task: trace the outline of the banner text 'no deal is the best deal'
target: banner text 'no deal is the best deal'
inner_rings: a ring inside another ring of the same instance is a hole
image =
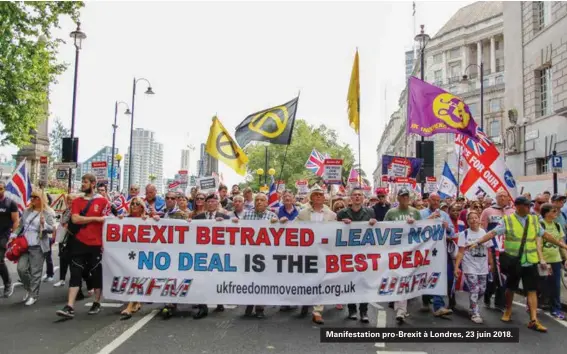
[[[104,226],[104,251],[103,258],[104,280],[103,293],[106,299],[162,303],[219,304],[302,305],[395,301],[412,298],[422,295],[444,295],[447,289],[445,232],[438,221],[418,221],[411,225],[403,222],[382,222],[371,226],[365,221],[348,225],[338,222],[321,223],[311,222],[299,222],[270,224],[266,221],[241,221],[237,224],[227,220],[221,222],[212,220],[192,221],[162,219],[158,221],[135,218],[116,219],[108,218]]]

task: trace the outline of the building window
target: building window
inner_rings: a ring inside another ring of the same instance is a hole
[[[496,41],[495,39],[495,50],[500,50],[500,41]]]
[[[460,58],[461,54],[461,52],[459,47],[458,47],[449,51],[449,58],[451,59],[455,59]]]
[[[501,132],[500,131],[500,121],[498,120],[492,120],[490,123],[488,133],[489,133],[489,137],[493,138],[495,137],[499,137]]]
[[[548,159],[546,158],[536,158],[536,166],[537,174],[547,174],[549,169],[548,168]]]
[[[499,99],[491,99],[489,103],[490,105],[490,112],[497,112],[501,111],[501,99],[497,98]]]
[[[504,70],[504,59],[502,58],[498,58],[495,60],[496,68],[496,72],[503,72]]]
[[[434,64],[438,64],[442,63],[442,54],[440,53],[438,54],[437,54],[433,56],[433,60]]]
[[[540,116],[546,116],[552,114],[553,110],[552,84],[552,67],[548,67],[543,69],[539,70],[540,96],[540,105],[539,110]]]
[[[473,104],[469,104],[469,108],[470,112],[473,117],[477,117],[478,111],[478,103],[471,103]]]
[[[440,85],[442,84],[443,79],[442,74],[442,70],[438,70],[434,72],[434,77],[435,85],[439,86]]]
[[[535,13],[537,28],[537,30],[541,30],[550,24],[551,20],[551,9],[552,1],[536,1],[535,4]]]
[[[504,77],[503,75],[499,75],[495,77],[495,84],[504,84]]]

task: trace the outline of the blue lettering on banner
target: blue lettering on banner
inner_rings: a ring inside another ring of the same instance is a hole
[[[140,251],[138,258],[138,269],[142,270],[145,268],[149,270],[152,270],[154,266],[159,270],[167,270],[169,267],[171,262],[170,255],[166,252],[159,252],[154,258],[154,252],[152,251],[148,252]]]
[[[168,253],[164,252],[160,252],[156,255],[155,262],[156,268],[159,270],[165,270],[169,269],[171,261],[170,255]]]
[[[360,235],[362,230],[360,229],[351,229],[349,233],[349,245],[352,246],[360,246]]]
[[[184,253],[179,253],[178,271],[189,271],[191,270],[201,272],[210,272],[214,271],[223,272],[236,272],[238,267],[231,265],[231,254],[225,254],[221,255],[218,253],[211,254],[209,262],[208,253],[199,253],[193,254],[182,252]]]
[[[409,244],[420,243],[424,243],[430,240],[435,241],[439,241],[444,239],[445,233],[442,225],[434,225],[432,226],[428,225],[424,227],[411,228],[408,234],[408,240]]]
[[[350,229],[348,236],[348,241],[342,239],[343,234],[341,229],[336,230],[335,246],[339,247],[344,246],[361,246],[370,245],[374,246],[378,245],[382,246],[387,243],[392,246],[401,244],[401,241],[404,230],[403,228],[366,228],[362,237],[362,229]]]

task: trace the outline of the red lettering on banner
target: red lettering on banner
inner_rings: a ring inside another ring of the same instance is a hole
[[[178,243],[180,244],[184,244],[185,240],[185,233],[188,232],[189,232],[189,226],[175,226],[175,231],[179,233],[179,238]],[[171,243],[173,243],[172,241]]]
[[[315,238],[314,233],[311,229],[300,229],[300,246],[303,247],[307,247],[313,245],[314,241]]]
[[[107,224],[106,233],[106,241],[109,242],[116,242],[120,241],[120,226],[116,224]]]
[[[398,269],[400,266],[402,262],[402,256],[398,253],[390,253],[388,254],[389,260],[389,269],[391,270]]]
[[[417,268],[423,266],[430,265],[429,254],[429,250],[425,250],[425,255],[419,250],[414,251],[410,251],[404,252],[402,254],[398,253],[389,253],[389,268],[390,270],[402,268],[405,269]]]
[[[213,227],[212,230],[212,245],[224,245],[224,228],[220,227]]]
[[[326,273],[336,273],[339,271],[338,260],[338,256],[336,255],[327,255],[326,258]]]
[[[228,227],[224,230],[229,233],[229,244],[231,245],[235,245],[236,243],[236,235],[239,230],[240,232],[240,228],[236,227]]]
[[[135,243],[136,242],[135,235],[137,227],[134,225],[123,225],[122,232],[122,242],[131,242]]]
[[[245,227],[241,228],[241,234],[242,236],[241,241],[241,245],[255,245],[255,243],[253,239],[254,233],[254,229],[249,227]]]
[[[378,271],[378,262],[380,258],[380,254],[344,254],[340,255],[326,255],[326,273],[335,273],[340,272],[345,273],[356,272],[363,272],[368,270],[369,266],[368,262],[370,259],[370,266],[373,271]]]
[[[149,238],[151,226],[149,225],[139,225],[138,228],[138,242],[141,243],[150,243],[150,238]]]
[[[155,233],[153,238],[151,242],[154,243],[158,243],[158,241],[161,243],[173,243],[173,236],[171,233],[169,234],[170,238],[169,242],[166,241],[165,236],[164,234],[167,228],[166,226],[154,226],[153,229],[154,233]]]
[[[286,230],[285,241],[285,245],[288,246],[297,247],[299,244],[297,238],[298,240],[298,229],[294,228],[287,228]]]
[[[279,246],[280,244],[280,240],[284,233],[285,229],[279,228],[281,229],[270,228],[270,232],[272,235],[274,240],[274,244],[275,246]]]
[[[208,227],[203,227],[199,226],[196,230],[196,244],[209,244],[210,242],[209,229]]]
[[[270,246],[271,244],[270,240],[268,236],[268,230],[265,228],[261,228],[258,230],[258,234],[256,240],[256,245],[263,245]]]

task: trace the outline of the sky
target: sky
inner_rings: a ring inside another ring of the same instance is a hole
[[[412,2],[97,2],[87,2],[81,13],[81,27],[87,37],[80,52],[75,133],[79,138],[79,161],[86,160],[104,146],[111,146],[115,101],[131,102],[133,78],[147,78],[156,95],[142,95],[146,87],[142,81],[137,86],[134,128],[142,128],[156,132],[158,141],[164,143],[164,178],[172,178],[180,168],[181,150],[189,144],[197,146],[206,142],[212,118],[215,114],[230,132],[249,114],[288,101],[301,92],[297,117],[315,125],[324,124],[337,131],[341,142],[350,144],[356,154],[358,139],[348,124],[346,98],[355,51],[358,47],[360,58],[362,168],[370,175],[377,166],[376,148],[388,117],[396,110],[400,93],[405,86],[405,51],[411,49],[420,24],[424,24],[426,32],[433,36],[458,9],[473,2],[416,2],[415,21],[412,15]],[[50,130],[56,117],[70,128],[75,50],[69,34],[77,26],[69,19],[63,19],[58,34],[68,41],[60,47],[59,60],[71,64],[50,89]],[[130,131],[130,116],[118,115],[117,146],[122,154],[127,151]],[[238,183],[244,179],[220,162],[219,168],[227,184]],[[191,156],[191,173],[196,171],[197,149]],[[16,152],[16,147],[1,147],[1,153],[8,155]]]

